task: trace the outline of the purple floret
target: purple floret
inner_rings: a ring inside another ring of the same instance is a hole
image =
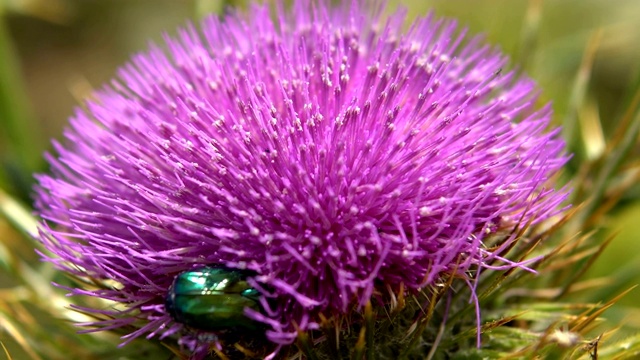
[[[197,266],[216,264],[257,271],[262,293],[271,298],[263,313],[251,312],[247,315],[267,324],[267,337],[276,344],[290,344],[296,338],[296,329],[317,329],[320,315],[343,315],[401,284],[411,293],[431,285],[452,272],[468,277],[468,270],[526,268],[526,264],[501,257],[516,238],[508,236],[498,247],[485,246],[490,237],[529,223],[536,224],[557,214],[567,191],[556,191],[548,182],[567,160],[557,129],[549,131],[551,106],[536,108],[537,92],[532,80],[504,70],[506,58],[477,37],[467,38],[454,22],[427,16],[403,31],[404,12],[382,17],[383,6],[368,7],[365,2],[351,1],[330,9],[327,1],[302,0],[292,10],[280,10],[273,21],[266,5],[254,5],[247,14],[232,14],[221,20],[212,15],[203,22],[200,30],[188,25],[176,38],[166,38],[168,52],[156,47],[136,56],[71,119],[64,144],[54,143],[56,154],[46,156],[52,167],[51,175],[38,175],[37,206],[43,219],[40,239],[51,253],[46,258],[68,273],[118,285],[100,290],[71,289],[72,293],[120,302],[120,309],[82,309],[114,318],[86,325],[107,329],[146,322],[125,339],[141,336],[167,336],[183,330],[164,310],[164,298],[176,274]]]

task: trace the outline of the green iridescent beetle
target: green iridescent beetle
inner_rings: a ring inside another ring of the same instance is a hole
[[[177,275],[170,288],[165,300],[165,307],[168,314],[176,321],[192,328],[207,331],[217,331],[240,327],[250,329],[255,329],[260,326],[244,314],[244,308],[250,308],[260,312],[261,308],[259,301],[260,293],[247,282],[247,278],[256,275],[253,271],[211,266],[206,266],[185,271]]]

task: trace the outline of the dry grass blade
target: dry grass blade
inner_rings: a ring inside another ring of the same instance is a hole
[[[42,360],[42,357],[39,356],[35,349],[33,349],[30,343],[30,339],[29,339],[23,335],[30,333],[21,329],[17,324],[13,322],[7,317],[2,313],[0,313],[0,327],[13,339],[18,343],[30,358],[34,360]]]
[[[625,130],[632,128],[632,123],[634,122],[634,118],[637,118],[638,114],[638,110],[640,107],[640,86],[635,92],[630,103],[622,117],[620,125],[617,128],[614,135],[612,136],[608,147],[612,149],[618,146],[623,143],[623,139],[626,137],[627,131]]]
[[[575,148],[576,130],[575,128],[577,123],[576,119],[579,111],[582,107],[585,99],[593,66],[595,55],[600,45],[603,33],[602,29],[593,33],[590,39],[586,49],[583,55],[582,62],[580,66],[571,92],[569,109],[563,122],[563,133],[569,148]]]
[[[625,168],[624,164],[631,149],[637,145],[640,132],[640,114],[637,109],[640,98],[640,89],[638,89],[629,108],[623,117],[621,126],[616,129],[621,133],[607,144],[606,150],[597,162],[585,162],[580,170],[576,182],[577,186],[576,196],[586,193],[590,193],[589,200],[584,209],[576,219],[577,223],[583,229],[597,226],[605,213],[616,204],[623,192],[629,189],[618,183],[617,185],[612,181],[619,171]],[[622,183],[629,187],[635,184],[627,181]],[[606,197],[611,195],[619,194],[610,199]]]
[[[623,297],[638,286],[634,284],[634,286],[626,290],[609,301],[602,306],[591,314],[584,318],[579,317],[574,323],[570,324],[571,330],[572,331],[580,332],[581,331],[605,311],[612,306]]]
[[[20,230],[32,238],[37,236],[38,231],[37,228],[37,222],[28,210],[16,200],[0,189],[0,213],[15,226],[15,228]]]
[[[13,360],[13,359],[8,350],[2,341],[0,341],[0,345],[1,345],[4,351],[7,358],[7,360]]]
[[[601,157],[606,148],[606,142],[598,107],[594,101],[587,101],[582,109],[579,110],[578,120],[580,121],[580,125],[586,159],[590,161]]]
[[[587,261],[582,265],[572,274],[565,282],[564,286],[562,286],[562,290],[555,299],[557,299],[561,297],[566,294],[570,290],[580,277],[584,275],[587,270],[589,269],[615,237],[615,235],[611,235],[610,237],[605,240],[605,241],[589,251],[587,251],[591,253],[588,257]]]

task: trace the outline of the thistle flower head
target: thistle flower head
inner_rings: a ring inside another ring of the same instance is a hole
[[[481,269],[523,267],[527,264],[502,257],[514,243],[518,228],[547,219],[555,213],[566,194],[544,185],[566,161],[558,131],[547,131],[551,114],[550,106],[537,108],[534,82],[507,70],[505,57],[476,37],[467,38],[454,22],[427,16],[403,31],[404,13],[382,17],[383,6],[369,7],[355,0],[333,8],[325,1],[304,0],[290,10],[279,10],[274,21],[266,5],[255,5],[249,15],[233,14],[222,20],[209,16],[199,29],[188,25],[176,38],[166,38],[167,52],[156,47],[136,56],[72,118],[64,144],[54,143],[56,154],[48,156],[53,174],[38,176],[37,206],[43,219],[41,240],[51,253],[47,259],[71,274],[117,285],[97,290],[71,289],[72,294],[103,298],[123,305],[116,309],[83,309],[110,316],[109,320],[87,324],[109,329],[145,322],[125,339],[141,336],[167,336],[180,332],[185,325],[173,320],[163,306],[175,275],[195,267],[215,264],[257,272],[252,282],[264,296],[262,312],[246,310],[247,316],[265,324],[267,337],[276,344],[289,344],[296,338],[296,329],[318,329],[319,316],[342,315],[371,301],[385,301],[385,293],[402,291],[414,292],[434,284],[445,274],[458,274],[472,284]]]

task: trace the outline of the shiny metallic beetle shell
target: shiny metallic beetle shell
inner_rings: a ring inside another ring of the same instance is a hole
[[[244,311],[247,307],[257,311],[261,309],[259,301],[260,293],[247,282],[247,278],[256,274],[252,271],[213,266],[204,266],[180,273],[175,278],[169,290],[165,300],[165,308],[167,312],[176,321],[192,328],[207,331],[217,331],[240,327],[243,328],[254,329],[258,327],[257,323],[245,316]]]

